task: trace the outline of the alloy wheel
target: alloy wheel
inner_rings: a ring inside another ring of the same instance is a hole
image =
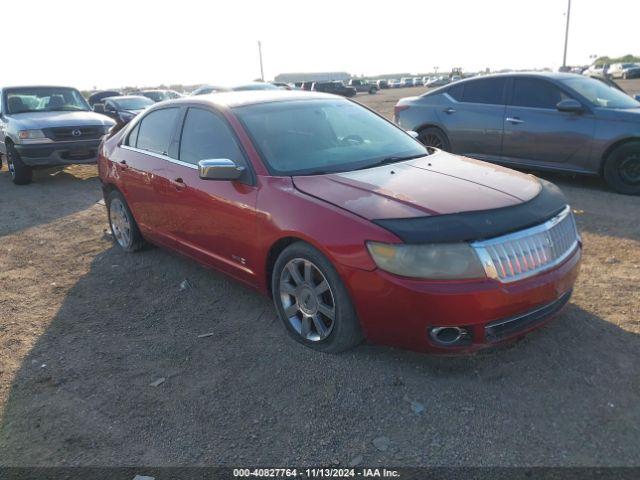
[[[444,143],[441,137],[434,133],[428,133],[422,137],[422,142],[424,145],[440,149],[443,149]]]
[[[307,259],[299,258],[294,258],[287,263],[280,274],[279,291],[281,304],[287,320],[293,329],[306,341],[318,342],[327,338],[333,329],[336,317],[336,304],[332,290],[324,275],[316,265]]]
[[[131,224],[125,207],[123,203],[120,199],[116,198],[110,203],[109,218],[113,233],[119,245],[124,248],[128,247],[131,241]]]
[[[625,158],[619,163],[618,170],[621,179],[626,183],[632,185],[640,184],[640,153],[635,153],[630,155]]]

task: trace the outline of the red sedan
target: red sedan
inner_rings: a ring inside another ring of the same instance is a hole
[[[581,243],[570,208],[560,191],[548,182],[501,167],[453,155],[421,145],[413,136],[353,101],[325,94],[302,92],[266,91],[220,93],[214,96],[191,97],[154,105],[102,145],[98,163],[114,239],[128,252],[139,250],[146,241],[181,252],[271,296],[285,327],[295,340],[320,351],[336,352],[348,349],[365,340],[417,350],[448,353],[468,351],[514,339],[543,324],[567,303],[579,270]]]

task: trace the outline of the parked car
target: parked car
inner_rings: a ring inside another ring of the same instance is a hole
[[[390,79],[389,78],[388,83],[389,88],[400,88],[401,84],[401,82],[397,79]]]
[[[183,96],[174,90],[160,89],[154,90],[143,90],[131,93],[134,95],[140,95],[146,97],[150,99],[154,102],[158,102],[180,98]]]
[[[551,170],[602,176],[613,189],[621,193],[640,195],[640,102],[604,82],[569,73],[521,73],[495,75],[463,80],[421,96],[401,99],[395,107],[396,122],[405,129],[419,131],[421,141],[427,145],[484,160],[527,169]]]
[[[440,76],[436,77],[431,77],[427,83],[424,85],[430,88],[438,87],[446,85],[450,82],[449,78],[444,76]]]
[[[303,90],[307,91],[311,91],[312,87],[314,83],[313,81],[306,81],[301,83],[300,89]]]
[[[413,78],[411,77],[402,77],[400,80],[400,86],[403,87],[412,87],[413,85]]]
[[[420,77],[417,77],[413,78],[413,86],[423,86],[424,84],[424,82],[422,78]]]
[[[295,340],[318,351],[337,352],[356,346],[363,340],[424,351],[455,353],[507,342],[541,326],[568,302],[579,268],[581,244],[569,206],[558,188],[535,177],[427,148],[388,121],[356,103],[336,96],[305,92],[266,91],[243,95],[233,92],[205,97],[192,97],[154,105],[102,145],[99,168],[113,238],[125,252],[139,251],[146,241],[170,248],[227,274],[271,297],[284,327]]]
[[[314,82],[311,89],[312,91],[328,93],[339,95],[346,97],[354,97],[357,93],[355,87],[345,86],[343,82],[339,81],[330,81],[328,82]]]
[[[607,73],[614,79],[625,79],[640,78],[640,64],[634,63],[619,63],[615,64],[612,64]]]
[[[209,85],[205,85],[198,88],[192,92],[191,93],[192,96],[204,95],[223,91],[228,91],[228,87]]]
[[[370,94],[376,94],[378,89],[377,85],[370,83],[367,81],[359,79],[350,79],[347,86],[354,88],[358,92],[366,92]]]
[[[291,84],[283,82],[271,82],[272,84],[273,85],[281,89],[287,90],[291,90],[295,87],[291,85]]]
[[[280,90],[280,88],[270,83],[266,82],[251,82],[251,83],[236,85],[229,87],[229,90],[234,91],[244,91],[265,90]]]
[[[388,81],[384,79],[380,79],[376,81],[376,86],[377,84],[378,89],[388,89],[389,87]]]
[[[451,82],[456,82],[460,80],[461,80],[462,77],[459,75],[452,75],[449,80]]]
[[[102,103],[103,99],[108,97],[119,96],[123,94],[119,91],[111,90],[102,91],[96,92],[89,96],[88,101],[89,106],[92,107],[97,103]]]
[[[583,75],[591,77],[596,76],[607,76],[610,65],[608,64],[603,64],[597,65],[593,64],[583,71]]]
[[[5,157],[13,183],[23,185],[32,182],[32,169],[39,168],[96,162],[101,137],[110,131],[115,122],[104,116],[93,113],[87,102],[76,88],[49,86],[19,86],[0,88],[0,167]]]
[[[103,99],[103,103],[94,104],[94,111],[109,116],[121,126],[131,121],[134,117],[147,108],[155,103],[153,100],[145,96],[137,95],[126,95],[128,96],[108,97]]]

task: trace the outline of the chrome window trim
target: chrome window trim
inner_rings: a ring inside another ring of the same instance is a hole
[[[550,230],[571,215],[571,209],[568,204],[558,215],[539,225],[513,233],[481,241],[472,242],[470,244],[477,254],[485,270],[487,277],[500,281],[502,283],[510,283],[524,279],[552,269],[563,262],[572,255],[573,255],[579,246],[581,240],[575,224],[575,220],[571,219],[573,223],[576,235],[574,240],[562,255],[550,262],[528,271],[512,275],[507,278],[500,278],[495,265],[486,247],[502,246],[505,242],[522,240],[537,234],[545,232]]]
[[[190,163],[181,161],[167,156],[165,155],[150,151],[128,146],[129,145],[120,145],[120,148],[154,157],[163,160],[182,166],[198,170],[198,166]]]

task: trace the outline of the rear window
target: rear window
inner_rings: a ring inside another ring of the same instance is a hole
[[[503,95],[506,78],[486,78],[488,79],[483,79],[466,82],[463,84],[462,101],[468,103],[493,104],[498,105],[503,104]]]
[[[167,108],[151,112],[142,119],[138,130],[136,147],[140,149],[164,155],[168,155],[169,147],[172,139],[176,117],[178,110],[177,108]]]

